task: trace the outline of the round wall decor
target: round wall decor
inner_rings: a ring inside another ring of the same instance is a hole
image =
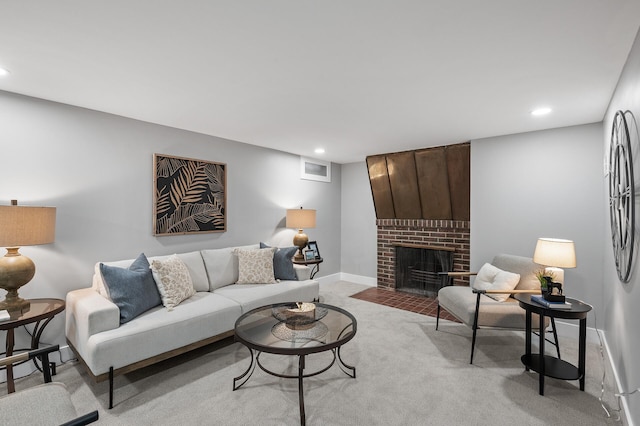
[[[618,278],[623,282],[628,283],[630,279],[634,248],[635,222],[635,195],[632,157],[628,125],[623,111],[617,111],[613,118],[609,157],[609,202],[613,249]]]

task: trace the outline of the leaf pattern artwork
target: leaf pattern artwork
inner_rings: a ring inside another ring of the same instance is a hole
[[[208,232],[226,232],[226,164],[155,154],[154,161],[155,186],[154,191],[154,235],[169,235]]]

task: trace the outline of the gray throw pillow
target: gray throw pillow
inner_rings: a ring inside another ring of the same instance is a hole
[[[292,261],[292,258],[297,250],[297,247],[288,247],[286,248],[279,248],[274,255],[273,265],[275,278],[281,280],[298,280]],[[261,242],[259,247],[262,249],[271,247]]]
[[[120,311],[120,323],[123,324],[131,320],[150,309],[161,304],[161,298],[154,280],[152,274],[148,260],[144,254],[140,254],[136,260],[127,269],[100,264],[100,270],[111,299],[118,307]]]

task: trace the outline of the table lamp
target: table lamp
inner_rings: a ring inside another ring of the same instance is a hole
[[[298,233],[294,236],[293,245],[298,247],[298,252],[294,255],[294,260],[299,261],[305,260],[304,258],[302,250],[306,247],[309,240],[307,235],[303,232],[303,228],[315,228],[316,224],[316,210],[310,209],[303,209],[302,207],[299,209],[288,209],[286,213],[286,227],[298,229]]]
[[[545,272],[552,276],[554,282],[564,285],[564,270],[560,268],[576,268],[576,262],[575,247],[574,242],[570,240],[551,238],[539,238],[537,242],[533,258],[535,263],[546,266]]]
[[[56,211],[55,207],[17,206],[17,200],[12,200],[10,206],[0,206],[0,247],[6,247],[7,252],[5,256],[0,258],[0,288],[7,291],[5,299],[0,302],[0,310],[21,310],[29,307],[29,302],[19,297],[18,289],[29,282],[35,274],[35,266],[32,260],[20,254],[18,249],[22,246],[47,244],[55,241],[55,225]]]

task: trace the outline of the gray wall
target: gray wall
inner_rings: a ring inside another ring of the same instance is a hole
[[[342,165],[342,209],[341,242],[342,249],[341,272],[371,279],[369,284],[375,284],[377,273],[377,234],[375,210],[371,193],[366,163],[361,162]]]
[[[317,209],[317,228],[306,230],[310,238],[317,241],[324,259],[320,276],[340,272],[341,172],[339,165],[333,165],[331,184],[299,179],[299,157],[290,154],[37,99],[0,92],[0,138],[2,146],[2,183],[0,187],[0,204],[7,204],[14,198],[24,205],[49,205],[57,207],[56,241],[52,245],[22,248],[21,252],[33,259],[37,269],[35,278],[20,291],[22,297],[64,297],[69,290],[90,286],[95,262],[132,258],[142,252],[155,255],[270,241],[280,245],[291,245],[294,231],[284,228],[285,209],[301,207]],[[227,163],[228,232],[197,235],[154,237],[152,233],[152,153],[161,153]],[[59,316],[47,328],[42,341],[64,344],[63,316]]]
[[[564,238],[574,240],[576,248],[577,268],[565,270],[565,290],[569,296],[586,301],[602,313],[602,240],[604,233],[604,218],[601,194],[604,189],[602,158],[602,124],[592,124],[471,141],[471,268],[477,271],[484,262],[490,262],[495,254],[506,253],[532,257],[538,237]],[[595,315],[589,316],[589,325],[593,327]]]
[[[604,120],[603,138],[604,142],[603,157],[607,156],[611,134],[611,123],[616,110],[630,111],[634,114],[636,123],[632,130],[632,151],[633,155],[636,196],[636,211],[635,260],[632,273],[631,282],[625,284],[618,280],[613,257],[608,209],[604,220],[605,234],[601,242],[604,250],[604,278],[602,282],[605,305],[604,319],[606,334],[606,340],[617,370],[621,391],[626,392],[640,387],[640,369],[638,365],[640,350],[640,334],[637,329],[640,322],[640,279],[638,260],[640,236],[640,147],[637,127],[640,120],[640,32],[637,37],[612,99]],[[640,399],[637,394],[623,399],[634,424],[640,424]],[[601,203],[604,209],[608,202],[608,190],[603,192]]]

